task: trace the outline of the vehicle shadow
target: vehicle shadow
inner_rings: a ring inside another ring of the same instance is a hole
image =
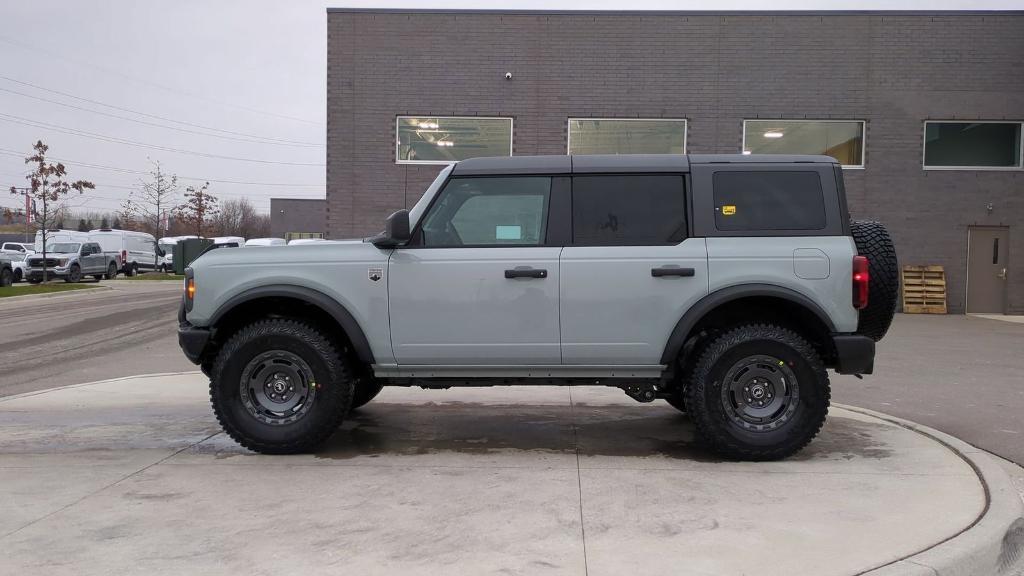
[[[422,455],[449,452],[472,455],[517,452],[572,454],[578,452],[580,456],[653,457],[702,462],[716,462],[721,460],[696,441],[694,426],[690,418],[670,407],[654,405],[532,405],[513,404],[501,405],[452,402],[441,404],[371,404],[353,412],[342,426],[315,455],[320,458],[343,459],[389,455]],[[859,457],[877,459],[890,457],[891,451],[878,436],[879,426],[847,418],[831,417],[814,443],[791,459],[796,460],[848,460]]]

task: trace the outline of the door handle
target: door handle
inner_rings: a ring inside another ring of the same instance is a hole
[[[542,279],[547,277],[547,269],[536,269],[528,267],[518,267],[514,269],[505,269],[504,274],[505,278],[509,279],[520,278],[537,278]]]
[[[997,277],[1003,280],[1007,280],[1007,268],[1003,267],[999,273],[997,273]]]
[[[694,268],[684,268],[676,266],[662,266],[662,267],[651,268],[651,277],[658,277],[675,276],[682,277],[692,277],[696,274]]]

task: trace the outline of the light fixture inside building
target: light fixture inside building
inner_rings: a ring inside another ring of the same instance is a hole
[[[455,143],[451,141],[439,141],[435,143],[437,144],[435,145],[442,147],[452,147]]]
[[[746,155],[750,155],[751,153],[751,151],[749,150],[743,150],[742,154]]]
[[[772,139],[782,138],[784,134],[782,132],[778,131],[769,131],[762,134],[766,138],[774,138]]]
[[[424,129],[438,129],[439,125],[435,122],[420,122],[418,125],[419,128]]]

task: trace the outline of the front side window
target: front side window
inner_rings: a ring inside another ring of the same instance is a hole
[[[548,203],[550,194],[551,177],[523,177],[469,178],[456,178],[449,181],[425,216],[421,230],[423,246],[433,247],[488,246],[540,246],[545,240]]]
[[[454,117],[399,116],[396,121],[396,163],[449,163],[475,157],[512,156],[512,118]]]
[[[863,167],[864,135],[865,122],[861,121],[780,120],[744,120],[743,154],[806,154],[831,156],[840,162],[844,167],[853,168]]]
[[[713,191],[716,228],[721,231],[815,230],[825,229],[826,215],[820,177],[816,171],[720,171],[713,175]]]
[[[924,168],[978,168],[982,169],[1007,168],[1021,168],[1021,123],[985,122],[925,122]]]
[[[684,154],[686,142],[686,119],[608,119],[570,118],[568,122],[568,154]]]
[[[572,183],[573,243],[577,245],[654,245],[677,244],[686,237],[685,201],[683,179],[681,175],[602,175],[598,176],[575,176]]]

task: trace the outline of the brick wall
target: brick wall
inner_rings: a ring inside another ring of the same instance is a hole
[[[327,233],[326,214],[327,201],[322,199],[297,199],[271,198],[271,237],[284,238],[287,233]]]
[[[866,169],[846,171],[850,208],[856,218],[878,218],[892,230],[903,264],[940,264],[947,268],[950,310],[962,312],[965,301],[967,234],[969,225],[1011,225],[1010,311],[1024,313],[1024,171],[922,171],[923,119],[1024,119],[1024,13],[978,14],[635,14],[533,14],[521,13],[329,11],[328,19],[327,228],[332,238],[377,232],[390,211],[413,205],[441,167],[395,164],[395,115],[406,114],[510,116],[515,119],[513,154],[565,154],[567,117],[664,117],[689,119],[688,152],[739,152],[744,118],[866,119]]]

